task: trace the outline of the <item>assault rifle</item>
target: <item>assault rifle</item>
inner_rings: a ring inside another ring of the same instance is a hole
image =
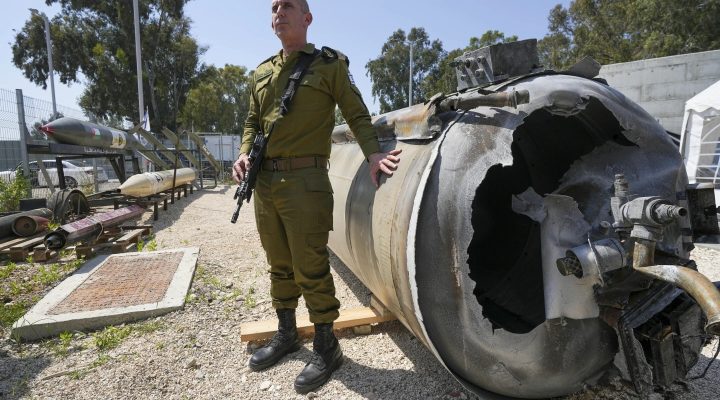
[[[255,137],[249,156],[250,168],[245,172],[245,176],[234,194],[234,199],[237,200],[237,206],[231,218],[231,223],[236,223],[239,213],[244,201],[249,202],[256,184],[257,177],[262,167],[264,157],[269,135],[258,133]]]

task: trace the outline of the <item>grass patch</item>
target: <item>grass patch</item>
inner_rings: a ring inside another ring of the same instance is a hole
[[[0,267],[0,279],[6,279],[16,270],[17,266],[15,263],[11,262],[4,266]]]
[[[155,320],[157,321],[151,321],[136,325],[136,326],[132,327],[132,330],[137,332],[141,334],[147,334],[162,330],[166,327],[162,322]]]
[[[65,331],[61,333],[57,339],[52,339],[45,342],[45,346],[57,357],[66,357],[73,339],[73,333]]]
[[[248,290],[247,294],[245,295],[245,299],[244,304],[247,309],[250,309],[256,307],[257,303],[257,301],[254,296],[255,292],[255,288],[251,286]]]
[[[128,326],[120,327],[110,326],[101,331],[92,334],[93,339],[93,343],[99,351],[105,351],[118,347],[132,332],[132,327]]]
[[[223,286],[223,284],[217,277],[210,274],[206,267],[202,265],[198,265],[195,275],[199,281],[207,285],[220,290]]]
[[[154,236],[155,235],[151,236],[150,236],[148,241],[146,242],[142,240],[139,240],[137,244],[137,250],[138,252],[147,251],[149,252],[157,250],[158,246],[158,244]]]
[[[21,302],[16,303],[0,305],[0,325],[3,329],[10,328],[14,322],[21,318],[27,311],[27,305]]]
[[[46,266],[40,266],[37,272],[30,280],[34,282],[46,286],[53,284],[61,280],[63,276],[63,272],[58,264],[56,263]]]

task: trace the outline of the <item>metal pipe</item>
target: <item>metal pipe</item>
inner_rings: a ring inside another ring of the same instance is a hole
[[[439,111],[443,112],[447,111],[464,110],[469,110],[480,106],[495,107],[508,107],[517,108],[518,105],[528,103],[530,99],[529,91],[525,90],[518,91],[502,92],[488,94],[477,92],[465,93],[443,99],[438,106]]]
[[[633,268],[643,274],[672,284],[682,289],[696,301],[707,317],[708,321],[704,330],[710,335],[720,336],[720,293],[712,282],[702,274],[689,268],[673,265],[653,265],[654,259],[655,241],[637,240],[634,247],[633,260]]]

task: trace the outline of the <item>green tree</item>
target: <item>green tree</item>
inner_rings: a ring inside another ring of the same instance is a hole
[[[186,127],[196,131],[215,132],[230,134],[242,134],[243,126],[248,113],[249,97],[248,85],[249,81],[249,76],[245,67],[225,64],[224,68],[209,67],[199,79],[190,91],[180,118],[181,123]]]
[[[381,113],[408,106],[409,88],[409,69],[410,43],[413,47],[413,99],[416,104],[430,97],[434,93],[427,93],[421,84],[427,76],[437,74],[440,60],[444,57],[445,53],[439,40],[431,41],[424,28],[412,28],[407,35],[401,28],[391,35],[383,46],[380,55],[366,64],[367,74],[372,82],[372,95],[379,101]]]
[[[504,33],[496,30],[489,30],[479,37],[471,37],[467,46],[463,49],[456,49],[448,52],[440,62],[437,73],[429,75],[423,83],[424,92],[431,95],[437,93],[451,93],[457,91],[457,77],[455,69],[451,64],[455,59],[463,54],[463,53],[499,43],[506,43],[518,40],[518,36],[514,35],[506,37]]]
[[[68,84],[82,80],[86,83],[86,88],[80,99],[80,104],[84,111],[99,118],[128,118],[137,122],[137,94],[133,7],[131,1],[50,0],[46,0],[46,5],[59,4],[62,10],[51,20],[54,66],[61,82]],[[176,128],[176,119],[196,75],[202,68],[198,59],[204,51],[190,35],[190,20],[184,16],[184,6],[190,0],[140,0],[139,4],[142,46],[145,103],[151,105],[151,124]],[[13,62],[32,82],[44,87],[48,73],[43,20],[38,15],[32,15],[12,42]]]
[[[335,124],[336,126],[345,124],[347,123],[340,110],[337,106],[335,109]]]
[[[539,42],[540,61],[547,66],[556,69],[566,69],[582,57],[590,56],[603,64],[615,63],[716,49],[720,47],[720,0],[693,0],[682,2],[667,0],[574,0],[567,9],[560,5],[552,9],[548,18],[549,34]]]

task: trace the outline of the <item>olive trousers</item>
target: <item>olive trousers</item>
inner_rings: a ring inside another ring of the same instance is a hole
[[[330,323],[339,317],[339,302],[335,295],[335,287],[330,270],[327,246],[329,232],[332,228],[333,197],[331,184],[325,169],[310,168],[288,171],[272,171],[264,170],[259,173],[254,194],[255,198],[254,202],[257,226],[270,269],[272,306],[277,309],[296,309],[301,293],[305,300],[312,323]]]

